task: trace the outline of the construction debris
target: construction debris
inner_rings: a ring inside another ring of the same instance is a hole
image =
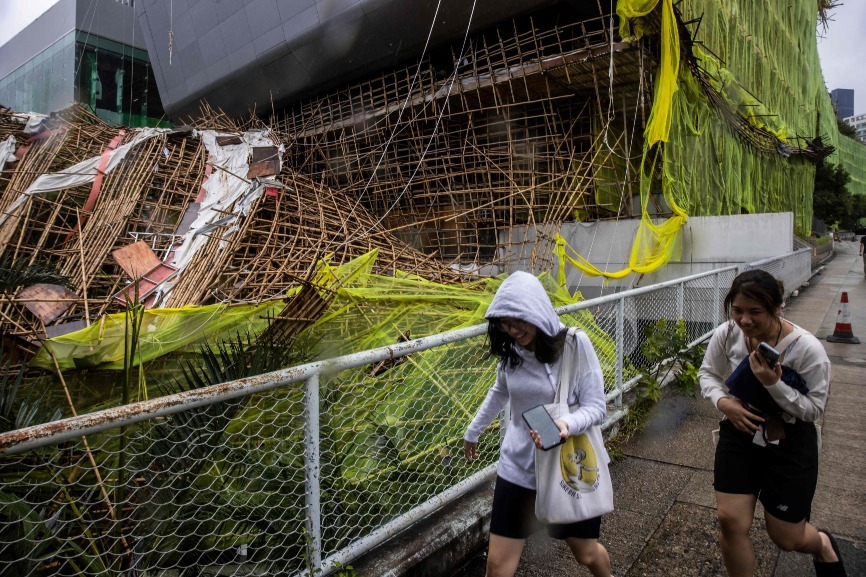
[[[509,36],[479,37],[460,55],[453,75],[443,77],[429,61],[300,105],[268,125],[254,116],[242,123],[204,105],[201,116],[176,129],[129,129],[110,127],[78,105],[35,121],[4,109],[0,114],[0,139],[14,139],[16,161],[5,165],[0,183],[0,252],[6,261],[52,267],[67,282],[7,291],[0,306],[3,335],[23,351],[34,354],[44,339],[78,330],[133,303],[163,308],[263,302],[286,299],[281,317],[289,325],[270,329],[289,336],[322,314],[329,300],[326,290],[304,290],[322,258],[337,266],[377,248],[377,274],[404,272],[448,284],[494,270],[514,253],[501,247],[533,244],[527,228],[509,237],[516,225],[545,225],[552,239],[562,221],[630,214],[631,197],[622,195],[622,179],[606,184],[597,177],[605,166],[613,176],[630,150],[623,139],[599,145],[602,132],[592,127],[602,96],[614,88],[607,68],[615,61],[624,107],[607,120],[624,126],[626,117],[641,113],[636,95],[651,61],[639,49],[612,42],[603,18],[539,30],[533,22]]]

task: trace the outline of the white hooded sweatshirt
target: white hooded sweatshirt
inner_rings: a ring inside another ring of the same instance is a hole
[[[556,387],[549,375],[555,380],[559,373],[559,361],[547,366],[536,359],[534,353],[515,343],[515,349],[523,361],[519,367],[511,368],[499,363],[496,380],[464,435],[465,440],[476,443],[483,432],[510,400],[511,406],[511,419],[501,446],[497,474],[507,481],[532,490],[536,488],[535,464],[534,459],[536,448],[530,436],[528,427],[522,417],[523,412],[535,406],[554,402]],[[576,337],[576,368],[570,384],[568,402],[572,412],[562,419],[568,424],[569,435],[576,435],[603,421],[606,415],[602,370],[591,342],[583,331],[578,331]],[[564,329],[540,281],[534,276],[525,272],[515,272],[506,279],[497,291],[484,318],[510,317],[529,322],[551,337]],[[609,462],[606,452],[603,458]]]

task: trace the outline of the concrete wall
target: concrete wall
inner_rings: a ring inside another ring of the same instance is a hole
[[[788,212],[710,217],[690,217],[683,229],[681,257],[658,271],[647,275],[630,274],[622,279],[605,281],[603,277],[591,276],[566,263],[567,284],[570,290],[580,289],[586,299],[619,290],[649,285],[730,265],[754,261],[790,253],[793,249],[793,214]],[[605,221],[590,223],[565,223],[560,231],[570,247],[602,271],[617,271],[626,268],[639,220]],[[510,271],[521,269],[530,270],[537,274],[546,271],[556,276],[558,263],[555,259],[544,258],[553,251],[552,232],[545,229],[540,236],[534,228],[516,227],[499,238],[505,245],[509,244],[506,239],[526,239],[524,244],[511,244],[511,250],[503,254],[504,269]],[[531,267],[530,262],[542,263]]]

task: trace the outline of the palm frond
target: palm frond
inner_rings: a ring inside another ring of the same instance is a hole
[[[21,287],[44,283],[60,285],[68,288],[72,286],[69,278],[59,273],[49,264],[37,262],[31,264],[24,260],[14,260],[4,256],[0,261],[0,293],[10,293]]]

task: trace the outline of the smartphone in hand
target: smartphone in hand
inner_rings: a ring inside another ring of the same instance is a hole
[[[761,355],[767,363],[769,367],[774,368],[780,357],[780,353],[776,349],[772,347],[766,342],[761,342],[758,346],[758,350]]]
[[[542,450],[548,450],[565,442],[565,438],[560,437],[559,427],[558,427],[549,413],[543,405],[539,405],[522,413],[523,418],[527,424],[530,430],[535,430],[541,438],[542,446]]]

